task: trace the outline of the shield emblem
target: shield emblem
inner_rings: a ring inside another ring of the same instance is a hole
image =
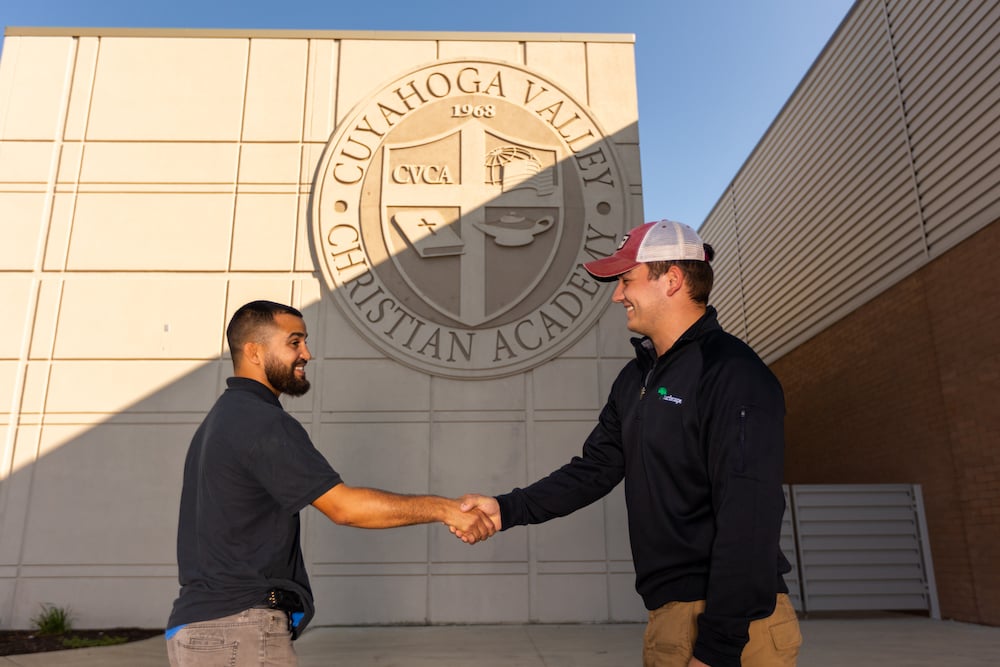
[[[564,199],[559,172],[560,147],[532,145],[500,134],[480,120],[470,119],[442,134],[409,143],[383,143],[382,170],[381,229],[388,253],[405,282],[428,304],[442,314],[468,327],[484,324],[511,310],[539,284],[552,262],[562,236]]]

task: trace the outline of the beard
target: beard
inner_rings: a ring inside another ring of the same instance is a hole
[[[299,378],[295,376],[295,368],[299,365],[304,367],[304,363],[296,363],[286,367],[270,358],[265,361],[265,371],[266,377],[271,386],[281,393],[296,397],[304,395],[310,388],[310,383],[305,377]]]

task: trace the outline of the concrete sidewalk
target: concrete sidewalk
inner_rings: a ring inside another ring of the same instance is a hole
[[[602,625],[501,625],[463,626],[318,627],[309,629],[296,644],[301,667],[612,667],[640,665],[643,624],[610,624]],[[1000,628],[934,620],[902,614],[885,614],[862,618],[808,618],[801,622],[805,641],[798,664],[804,667],[930,667],[997,667],[1000,663]],[[29,655],[0,657],[0,667],[164,667],[167,663],[163,638],[154,638],[140,642],[98,649],[80,649]]]

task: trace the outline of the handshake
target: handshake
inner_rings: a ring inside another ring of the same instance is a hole
[[[458,498],[448,498],[436,495],[406,495],[365,487],[353,487],[340,482],[316,500],[312,504],[336,524],[361,528],[380,529],[427,523],[443,522],[456,537],[469,544],[484,540],[496,533],[501,527],[500,508],[496,498],[477,494],[468,494]]]
[[[454,503],[444,522],[457,538],[470,545],[485,540],[501,529],[501,520],[499,504],[494,497],[472,494],[468,494],[450,502]]]

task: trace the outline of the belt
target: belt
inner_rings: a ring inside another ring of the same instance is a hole
[[[292,592],[281,589],[271,589],[267,594],[261,606],[265,608],[276,609],[290,612],[303,611],[303,606],[299,596]]]

